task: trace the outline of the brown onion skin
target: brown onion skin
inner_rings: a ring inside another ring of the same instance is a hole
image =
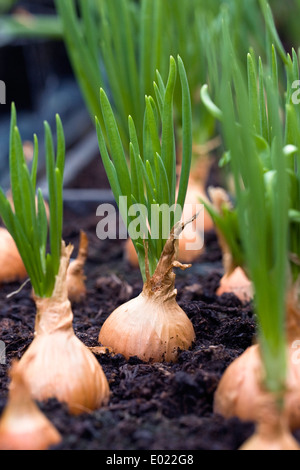
[[[23,372],[33,397],[37,400],[43,401],[53,397],[67,404],[71,413],[78,414],[91,411],[107,403],[109,399],[109,386],[102,368],[93,354],[75,335],[72,325],[73,315],[67,289],[66,274],[73,246],[65,247],[63,243],[62,250],[60,270],[56,280],[54,292],[50,298],[35,298],[37,309],[35,332],[35,338],[21,359],[19,365]]]
[[[90,412],[108,403],[109,397],[109,388],[107,380],[101,367],[94,355],[88,349],[72,332],[68,333],[59,331],[52,334],[37,335],[21,359],[21,366],[25,371],[25,376],[30,388],[32,396],[39,401],[45,401],[54,397],[59,401],[68,405],[70,413],[77,415],[83,413]]]
[[[26,451],[35,450],[39,451],[44,450],[48,450],[52,446],[57,444],[61,441],[56,439],[55,433],[53,437],[49,439],[50,444],[45,444],[45,429],[40,429],[36,434],[32,435],[28,435],[28,433],[21,434],[21,433],[17,436],[14,434],[4,433],[6,434],[2,436],[0,433],[0,450],[20,450]]]
[[[31,397],[30,391],[24,379],[23,375],[16,362],[14,362],[10,374],[12,378],[13,382],[10,387],[8,401],[6,405],[0,421],[0,450],[45,450],[52,446],[57,445],[62,439],[59,433],[34,402]]]
[[[5,283],[9,283],[17,281],[21,281],[26,278],[27,274],[25,267],[15,243],[9,232],[4,228],[0,227],[0,285]]]
[[[285,391],[283,390],[277,393],[271,393],[261,388],[261,393],[257,409],[257,423],[255,432],[240,448],[240,450],[299,450],[300,448],[298,443],[291,433],[288,422],[288,417],[286,413],[285,402]]]
[[[259,403],[263,395],[260,385],[263,379],[263,368],[260,353],[259,345],[253,345],[246,350],[242,355],[232,362],[223,375],[215,394],[214,403],[214,411],[226,417],[236,416],[245,421],[257,421],[259,408]],[[286,299],[286,326],[287,348],[287,371],[285,399],[285,413],[288,425],[290,429],[294,430],[300,427],[300,361],[299,352],[300,324],[300,310],[298,298],[299,286],[299,280],[289,286]]]
[[[174,298],[168,301],[153,299],[143,292],[139,296],[120,306],[111,314],[101,328],[99,336],[99,341],[102,345],[110,347],[116,353],[121,353],[127,360],[132,356],[136,356],[146,362],[176,362],[179,350],[185,350],[190,348],[195,338],[194,330],[191,322],[185,313],[179,306]]]
[[[6,228],[0,227],[0,284],[11,283],[17,281],[24,281],[27,276],[27,272],[17,247],[12,237]],[[10,203],[13,210],[14,210],[13,200],[11,194],[10,190],[7,195],[7,198]],[[47,203],[45,203],[46,214],[49,221],[49,208]],[[37,204],[37,197],[36,202]]]
[[[237,417],[244,421],[258,421],[259,404],[263,393],[259,384],[263,376],[261,358],[258,345],[253,345],[247,349],[244,353],[230,364],[223,375],[214,396],[214,412],[222,415],[226,418]],[[294,430],[300,427],[300,369],[299,364],[294,364],[293,357],[295,353],[295,349],[288,347],[288,370],[285,399],[285,410],[289,427],[290,429]]]
[[[178,237],[187,224],[179,222],[171,231],[170,236],[165,245],[155,271],[151,278],[149,271],[147,246],[145,243],[145,260],[146,280],[141,294],[117,308],[107,319],[100,330],[99,341],[104,347],[112,348],[113,352],[123,354],[127,359],[132,356],[137,356],[144,361],[155,362],[169,361],[174,362],[178,359],[178,351],[190,348],[195,338],[193,325],[185,313],[176,302],[175,275],[173,268],[187,269],[191,265],[183,265],[176,260],[178,248]],[[195,216],[186,223],[192,223]]]
[[[217,295],[220,296],[225,293],[232,293],[240,299],[242,303],[246,303],[250,302],[253,298],[253,286],[251,282],[246,275],[242,268],[236,267],[232,273],[226,274],[221,278],[220,285],[216,292]]]
[[[288,430],[284,430],[276,435],[270,434],[269,435],[263,434],[262,436],[260,431],[258,431],[241,446],[239,450],[249,451],[253,450],[257,451],[268,450],[273,451],[286,450],[300,450],[300,448],[297,442]]]

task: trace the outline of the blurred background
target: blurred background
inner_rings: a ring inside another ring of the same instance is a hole
[[[62,23],[56,11],[54,0],[0,0],[0,79],[6,83],[6,104],[0,105],[0,183],[5,189],[9,189],[8,156],[10,109],[11,101],[15,102],[18,114],[18,122],[23,140],[29,143],[24,147],[30,160],[32,136],[35,132],[39,136],[41,153],[43,153],[43,121],[47,120],[54,130],[55,114],[60,114],[65,130],[67,150],[67,164],[65,178],[65,199],[75,202],[80,198],[103,200],[112,198],[100,161],[95,130],[86,101],[83,96],[69,60],[69,55],[66,49]],[[259,48],[264,39],[264,28],[258,0],[214,0],[206,3],[211,15],[218,17],[222,16],[222,8],[226,5],[234,14],[238,11],[236,30],[239,39],[246,38],[241,48],[241,55],[247,51],[249,46]],[[288,52],[293,47],[297,50],[300,44],[299,22],[300,0],[269,0],[282,42]],[[213,131],[209,130],[199,138],[201,145],[209,138],[213,137]],[[40,184],[43,190],[44,169],[42,164],[39,169]],[[32,18],[38,18],[39,22],[32,25]],[[181,0],[182,9],[185,3],[192,0]],[[138,5],[139,0],[127,0]],[[201,76],[199,86],[204,79]],[[85,190],[79,194],[76,190]]]
[[[9,141],[10,107],[12,100],[17,105],[18,123],[29,161],[31,156],[31,145],[33,133],[38,134],[41,157],[43,156],[43,123],[46,119],[55,130],[55,113],[60,114],[64,127],[68,155],[65,183],[66,188],[79,189],[85,187],[84,171],[87,173],[88,187],[109,188],[101,163],[94,127],[70,64],[62,36],[62,29],[57,18],[53,0],[0,0],[0,79],[6,83],[6,104],[0,105],[0,185],[6,189],[10,188],[8,163]],[[32,15],[47,18],[47,27],[37,32],[26,30],[13,20],[17,18],[24,18],[24,23],[32,18]],[[39,166],[39,183],[45,194],[47,185],[44,177],[44,164]],[[78,192],[66,191],[66,197],[71,203],[78,198]],[[97,164],[92,164],[97,157]]]

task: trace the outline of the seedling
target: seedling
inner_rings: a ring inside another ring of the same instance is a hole
[[[62,240],[63,208],[63,177],[65,157],[64,133],[59,116],[56,117],[57,149],[55,154],[53,140],[49,124],[45,122],[45,148],[49,198],[49,230],[44,200],[41,190],[37,189],[37,204],[36,200],[36,181],[38,162],[38,139],[34,135],[34,155],[31,174],[29,171],[24,157],[21,137],[17,125],[16,112],[13,104],[12,111],[10,137],[10,163],[11,185],[14,210],[1,188],[0,191],[0,214],[19,250],[33,288],[33,295],[37,309],[34,339],[17,366],[22,372],[34,398],[44,400],[53,397],[68,404],[70,411],[78,413],[98,407],[108,399],[109,389],[107,381],[100,365],[88,348],[75,336],[72,326],[73,315],[68,297],[68,291],[66,279],[70,258],[73,248],[70,244],[67,248]]]
[[[63,24],[64,37],[71,62],[92,118],[96,115],[104,132],[103,116],[98,98],[98,91],[101,86],[109,96],[118,126],[122,142],[127,150],[130,138],[128,134],[127,117],[131,115],[135,123],[139,145],[142,143],[144,100],[145,95],[152,95],[156,68],[165,81],[168,73],[168,57],[180,55],[189,73],[189,80],[193,105],[193,120],[195,124],[193,131],[194,144],[205,143],[214,133],[214,121],[206,110],[198,104],[199,88],[207,79],[208,64],[213,60],[206,53],[215,39],[220,33],[220,22],[223,15],[223,2],[219,0],[208,2],[201,0],[142,0],[138,2],[131,0],[113,0],[108,2],[101,0],[79,0],[77,9],[75,0],[56,0],[56,7]],[[263,32],[261,14],[255,0],[242,3],[238,0],[232,0],[228,9],[231,21],[231,30],[236,47],[242,55],[248,48],[248,39],[249,35],[258,44],[263,44]],[[174,107],[175,131],[178,139],[181,140],[181,106],[180,87],[177,85],[174,96]]]
[[[278,86],[278,65],[275,47],[271,48],[269,73],[266,73],[260,60],[257,77],[253,52],[248,57],[248,87],[245,83],[230,42],[228,30],[225,25],[222,71],[223,80],[219,87],[220,107],[213,105],[206,93],[206,87],[202,92],[208,106],[222,121],[222,127],[234,177],[239,225],[244,261],[254,286],[255,296],[255,309],[258,320],[258,344],[250,348],[228,368],[221,381],[215,396],[215,410],[227,416],[237,414],[243,419],[256,420],[260,423],[256,434],[244,448],[260,448],[262,442],[280,448],[299,448],[288,432],[287,416],[290,426],[295,426],[295,405],[296,389],[287,379],[287,370],[296,370],[296,365],[291,359],[291,326],[294,322],[295,297],[291,297],[291,292],[295,293],[295,287],[290,285],[288,246],[296,242],[290,229],[291,212],[288,208],[295,204],[299,193],[295,196],[295,188],[298,188],[296,159],[299,151],[294,144],[299,132],[296,120],[291,118],[297,114],[291,103],[291,95],[289,91],[290,79],[299,73],[295,54],[293,60],[285,56],[288,88],[286,95],[286,126],[282,126],[281,111],[282,98]],[[280,53],[283,49],[277,42],[278,38],[273,25],[269,23],[269,29]],[[266,426],[264,416],[272,410],[272,427]],[[276,440],[275,444],[266,438],[266,431]],[[241,375],[247,369],[247,382]],[[291,270],[296,280],[295,268],[291,264]],[[286,338],[286,325],[288,334],[288,348]]]
[[[176,360],[179,349],[185,349],[191,346],[194,339],[194,331],[190,321],[176,302],[174,286],[175,276],[172,272],[173,267],[187,268],[176,261],[176,250],[179,235],[184,227],[184,223],[178,221],[182,213],[175,210],[175,216],[170,209],[164,219],[168,218],[169,226],[174,227],[168,240],[163,235],[161,225],[158,231],[158,236],[154,237],[153,231],[149,233],[148,226],[153,227],[153,219],[148,218],[153,208],[158,209],[163,203],[169,207],[183,208],[190,170],[192,145],[191,106],[187,77],[182,60],[178,56],[178,67],[182,92],[183,126],[183,153],[182,168],[178,195],[176,200],[176,153],[173,122],[173,98],[176,80],[177,67],[175,60],[171,56],[168,80],[166,86],[159,73],[156,89],[156,101],[150,97],[146,97],[142,146],[139,145],[133,120],[129,115],[129,130],[131,141],[129,146],[130,160],[130,167],[128,166],[115,118],[108,99],[104,91],[100,91],[100,100],[109,148],[98,120],[97,127],[100,151],[110,184],[117,202],[121,201],[120,196],[127,196],[126,205],[118,204],[124,220],[130,229],[130,210],[132,204],[141,204],[147,209],[146,213],[141,210],[140,224],[143,230],[139,238],[133,241],[137,251],[144,284],[143,292],[136,298],[118,308],[111,314],[102,327],[99,338],[100,342],[127,357],[135,355],[146,361]]]

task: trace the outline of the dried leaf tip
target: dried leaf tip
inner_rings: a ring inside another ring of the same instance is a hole
[[[165,244],[164,248],[152,278],[148,277],[143,290],[149,294],[160,291],[162,295],[170,294],[173,295],[173,292],[176,296],[176,291],[174,291],[175,283],[175,273],[173,272],[173,268],[178,268],[182,270],[188,269],[192,264],[182,264],[177,260],[178,250],[179,238],[185,227],[196,219],[199,213],[192,216],[189,220],[185,222],[181,221],[177,222],[172,229],[169,237]]]

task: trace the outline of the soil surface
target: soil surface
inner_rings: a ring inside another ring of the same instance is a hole
[[[224,294],[221,298],[214,295],[222,273],[221,255],[215,235],[212,231],[206,235],[206,248],[189,270],[177,273],[178,302],[193,322],[197,339],[191,350],[180,353],[178,363],[147,364],[134,357],[127,361],[123,356],[106,354],[97,357],[103,368],[110,385],[111,397],[108,405],[91,413],[75,417],[70,415],[65,406],[53,399],[39,405],[63,436],[63,442],[55,449],[156,450],[235,450],[252,434],[254,427],[252,423],[242,423],[237,418],[226,420],[213,412],[213,396],[224,369],[254,341],[255,321],[251,305],[243,305],[234,295]],[[88,346],[97,346],[99,330],[107,316],[119,305],[140,293],[142,285],[139,271],[131,268],[125,260],[123,251],[124,243],[119,241],[101,241],[96,237],[95,228],[97,221],[93,216],[86,218],[84,223],[71,214],[66,214],[64,236],[66,242],[73,242],[75,256],[80,228],[87,232],[90,244],[88,262],[86,266],[88,296],[82,304],[73,306],[75,334]],[[12,358],[21,357],[33,338],[35,310],[34,304],[30,297],[30,285],[25,286],[20,293],[9,299],[5,296],[18,288],[18,283],[2,286],[0,296],[0,338],[6,345],[6,365],[0,365],[0,413],[5,405],[7,397],[8,378],[7,374]]]

